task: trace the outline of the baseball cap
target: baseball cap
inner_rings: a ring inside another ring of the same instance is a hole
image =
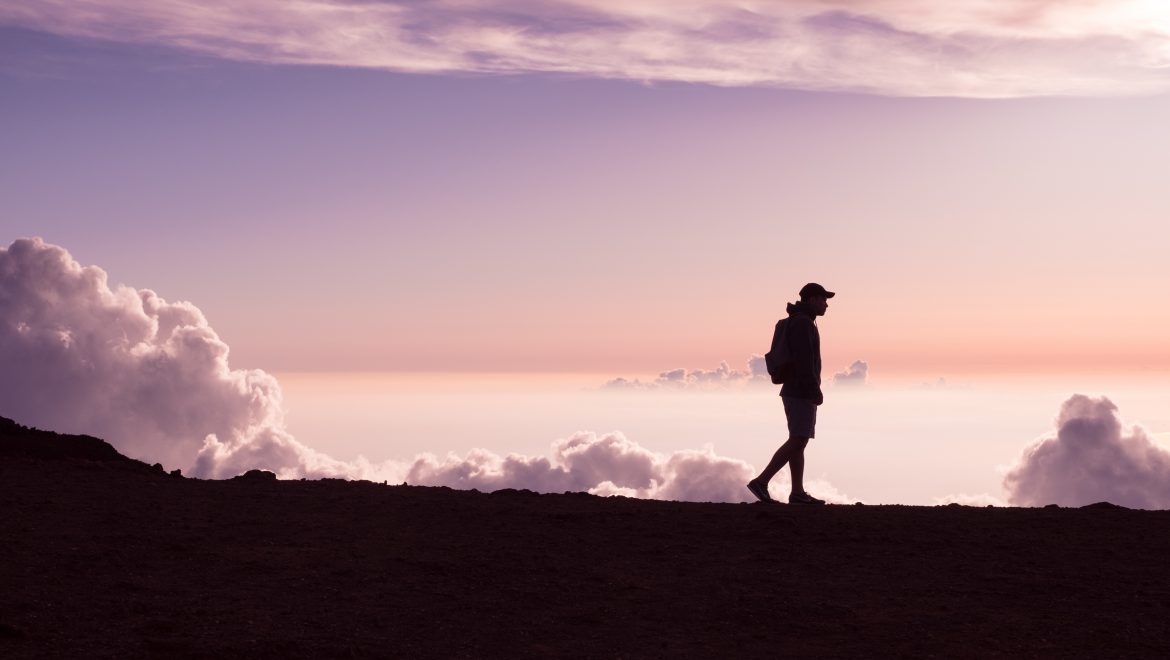
[[[820,295],[826,298],[832,298],[835,294],[835,292],[828,291],[821,285],[817,283],[808,283],[801,288],[799,294],[801,298]]]

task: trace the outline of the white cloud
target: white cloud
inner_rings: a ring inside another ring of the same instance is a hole
[[[1065,506],[1078,506],[1103,501],[1134,508],[1155,509],[1170,508],[1170,452],[1152,441],[1148,433],[1140,425],[1124,429],[1116,406],[1107,397],[1093,398],[1077,394],[1065,401],[1056,422],[1056,434],[1044,437],[1029,445],[1005,476],[1004,485],[1011,503],[1023,506],[1040,506],[1053,503]]]
[[[834,385],[845,386],[857,386],[866,384],[868,371],[868,364],[864,361],[860,360],[856,360],[844,371],[835,373],[832,378]]]
[[[893,95],[985,97],[1157,93],[1170,89],[1170,7],[1152,0],[1037,2],[1033,0],[953,0],[948,2],[820,0],[750,3],[721,0],[501,0],[416,2],[320,0],[206,0],[196,3],[180,0],[17,0],[0,4],[0,23],[69,36],[163,45],[228,59],[273,63],[364,67],[410,72],[551,72],[607,78],[870,92]]]

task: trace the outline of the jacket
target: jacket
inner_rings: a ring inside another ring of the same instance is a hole
[[[819,331],[816,324],[814,313],[799,302],[787,305],[788,316],[786,333],[786,339],[792,363],[780,392],[782,396],[811,400],[820,406],[823,402],[823,394],[821,388],[821,372],[822,368]]]

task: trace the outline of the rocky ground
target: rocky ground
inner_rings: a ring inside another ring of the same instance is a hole
[[[78,656],[89,657],[621,657],[1164,657],[1170,654],[1170,512],[1133,511],[1106,505],[1069,509],[867,506],[790,507],[786,505],[681,503],[507,491],[484,493],[334,480],[281,482],[260,473],[222,482],[188,479],[124,458],[97,439],[34,432],[4,421],[0,432],[0,657]]]

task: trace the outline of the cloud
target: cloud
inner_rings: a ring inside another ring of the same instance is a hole
[[[979,507],[994,506],[1000,507],[1006,506],[1006,502],[1001,497],[985,493],[972,494],[962,493],[950,494],[938,498],[934,498],[934,505],[959,504],[965,506],[975,506]]]
[[[542,492],[587,491],[595,494],[690,501],[739,502],[753,500],[744,485],[755,476],[755,469],[745,462],[715,454],[712,448],[678,451],[665,455],[649,451],[617,432],[602,435],[581,432],[552,444],[552,458],[511,455],[504,457],[482,450],[475,450],[461,457],[452,453],[442,459],[430,455],[419,457],[408,469],[406,480],[412,483],[491,491],[503,488],[524,488]],[[827,501],[841,503],[851,500],[825,480],[810,480],[809,488]],[[787,489],[783,474],[771,486],[777,497]]]
[[[864,361],[860,360],[856,360],[844,371],[833,374],[833,381],[834,385],[845,386],[854,386],[865,385],[868,372],[868,364]]]
[[[1025,448],[1017,463],[1009,469],[1003,481],[1010,503],[1022,506],[1040,506],[1053,503],[1065,506],[1079,506],[1104,501],[1133,508],[1154,509],[1170,508],[1170,452],[1155,443],[1143,427],[1123,428],[1117,407],[1107,397],[1095,398],[1077,394],[1064,402],[1056,422],[1056,433],[1042,438]]]
[[[711,450],[677,452],[667,457],[649,451],[616,432],[598,436],[592,433],[582,432],[552,444],[552,458],[512,455],[504,457],[482,450],[475,450],[462,457],[452,454],[441,460],[433,456],[421,456],[409,467],[406,480],[411,483],[491,490],[503,488],[524,488],[541,492],[587,491],[603,495],[624,495],[634,497],[699,501],[744,501],[748,495],[743,485],[754,476],[751,467],[744,462],[715,455]]]
[[[1162,3],[1143,0],[1040,2],[1033,0],[961,0],[933,3],[910,0],[789,0],[784,2],[744,3],[721,0],[482,0],[473,4],[456,0],[410,1],[282,0],[151,0],[86,0],[19,0],[0,5],[0,23],[67,36],[161,45],[233,60],[285,64],[361,67],[407,72],[552,73],[645,81],[677,81],[732,86],[763,86],[816,90],[841,90],[910,96],[1009,97],[1014,96],[1152,94],[1170,89],[1170,12]]]
[[[178,467],[201,478],[231,476],[253,468],[265,468],[286,476],[326,476],[346,473],[351,467],[298,443],[285,429],[280,387],[272,376],[260,370],[232,370],[228,365],[228,346],[219,338],[198,308],[186,302],[168,302],[150,290],[108,286],[106,273],[96,266],[81,267],[64,248],[25,238],[0,251],[0,413],[30,425],[103,437],[125,454]]]
[[[654,380],[648,381],[618,377],[606,382],[602,387],[606,389],[645,390],[671,389],[682,390],[708,390],[751,385],[771,385],[771,379],[767,372],[766,364],[763,356],[753,354],[748,358],[745,371],[732,369],[726,361],[721,361],[719,367],[713,370],[689,370],[681,368],[660,372]],[[834,374],[832,380],[835,385],[854,386],[867,384],[868,364],[858,359],[844,371]]]
[[[632,380],[620,377],[608,381],[601,387],[608,389],[713,389],[771,382],[766,370],[763,356],[753,355],[747,360],[747,368],[743,371],[732,369],[726,361],[721,361],[719,366],[713,370],[689,370],[681,368],[660,372],[654,380],[645,382],[638,379]]]
[[[255,468],[273,471],[282,478],[340,477],[480,489],[524,488],[541,492],[578,491],[692,501],[744,501],[749,497],[744,485],[755,473],[744,461],[716,455],[711,447],[659,455],[615,432],[603,435],[581,432],[552,443],[551,457],[501,456],[479,448],[462,457],[424,455],[407,462],[340,461],[299,442],[286,430],[280,386],[274,377],[260,370],[231,369],[228,348],[196,307],[187,302],[168,302],[151,290],[109,285],[106,272],[94,266],[80,266],[66,250],[37,238],[18,240],[0,251],[0,415],[51,430],[100,436],[125,454],[204,478],[227,478]],[[747,378],[723,365],[713,372],[685,372],[679,382]],[[824,494],[843,498],[830,484],[822,483]]]
[[[749,358],[748,363],[748,370],[753,380],[759,380],[771,383],[767,368],[766,361],[763,355],[752,354]]]

